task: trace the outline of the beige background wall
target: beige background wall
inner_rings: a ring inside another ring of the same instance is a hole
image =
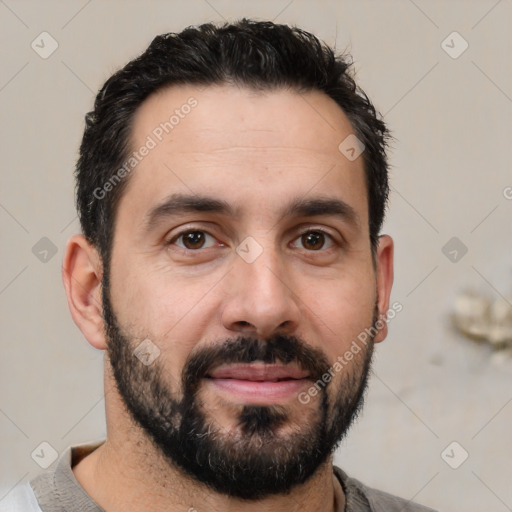
[[[72,172],[83,127],[83,115],[91,108],[94,93],[112,72],[146,47],[154,35],[197,23],[248,16],[298,24],[341,48],[349,47],[355,58],[359,79],[394,131],[391,207],[385,229],[396,240],[396,280],[392,299],[403,303],[403,311],[391,322],[389,339],[379,347],[365,412],[336,455],[336,463],[364,482],[444,510],[474,512],[512,510],[512,435],[512,360],[509,352],[496,352],[463,338],[452,329],[448,319],[456,292],[468,284],[493,297],[512,293],[512,198],[511,144],[512,122],[512,6],[510,1],[299,1],[100,1],[36,2],[5,0],[0,2],[0,47],[2,54],[0,86],[1,132],[0,230],[1,234],[0,302],[2,321],[0,372],[0,499],[14,486],[42,471],[30,455],[44,440],[60,452],[69,445],[99,438],[105,434],[102,389],[102,354],[91,348],[71,321],[61,283],[60,266],[66,239],[79,230],[74,208]],[[44,60],[30,46],[44,30],[58,42],[57,50]],[[467,247],[467,253],[455,263],[447,259],[441,248],[454,236]],[[469,453],[467,461],[453,470],[440,455],[453,440],[460,444],[447,452],[452,466],[461,461],[461,447]],[[455,30],[463,37],[450,36],[443,49],[442,42]],[[466,40],[470,47],[456,59]]]

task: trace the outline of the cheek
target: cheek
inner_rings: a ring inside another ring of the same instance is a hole
[[[313,337],[310,341],[316,340],[320,347],[325,353],[330,361],[334,360],[345,352],[353,341],[363,332],[372,325],[376,297],[375,284],[370,278],[358,280],[342,280],[335,282],[324,283],[321,288],[316,287],[316,293],[303,294],[305,307],[304,313],[313,329]]]
[[[162,337],[186,323],[188,317],[192,316],[208,290],[214,283],[213,278],[204,276],[195,280],[181,276],[168,266],[164,266],[160,263],[150,264],[143,261],[144,255],[130,261],[126,259],[118,264],[112,280],[113,295],[120,320],[150,330],[158,337]]]
[[[116,268],[117,275],[113,276],[111,294],[116,314],[122,327],[132,335],[142,338],[149,337],[158,347],[166,362],[166,369],[177,379],[190,353],[199,342],[207,337],[207,327],[212,323],[212,317],[218,309],[214,292],[204,293],[213,288],[216,280],[210,276],[195,280],[187,279],[161,268],[142,267],[135,262],[128,262]]]

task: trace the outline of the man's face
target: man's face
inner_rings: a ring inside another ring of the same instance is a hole
[[[157,142],[133,171],[118,208],[108,286],[104,293],[110,358],[118,387],[127,408],[170,462],[220,492],[249,499],[280,492],[306,480],[325,462],[347,429],[360,404],[373,348],[370,342],[340,371],[332,371],[334,363],[375,319],[377,291],[368,230],[367,196],[362,157],[349,161],[337,147],[354,130],[335,102],[321,92],[302,93],[278,90],[263,93],[227,86],[200,88],[185,86],[164,89],[143,102],[133,123],[132,149],[141,148],[151,138]],[[145,339],[151,353],[160,355],[148,366],[133,355],[135,350]],[[178,109],[179,120],[159,142],[154,131]],[[331,378],[316,394],[309,389],[331,368]],[[181,109],[192,96],[198,103],[193,109]]]

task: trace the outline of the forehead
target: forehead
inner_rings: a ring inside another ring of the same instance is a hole
[[[207,194],[238,206],[264,203],[269,210],[275,209],[285,196],[305,197],[310,193],[327,197],[339,197],[357,210],[363,225],[367,222],[367,201],[362,156],[351,162],[337,149],[341,142],[354,132],[350,122],[339,106],[324,93],[317,91],[302,93],[284,89],[259,91],[227,85],[201,87],[186,85],[162,89],[148,98],[137,111],[132,124],[131,149],[144,154],[131,174],[129,183],[119,206],[119,214],[124,204],[140,217],[149,209],[172,193]]]

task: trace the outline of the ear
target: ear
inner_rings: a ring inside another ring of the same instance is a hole
[[[62,277],[72,318],[90,344],[97,349],[106,349],[106,342],[104,329],[101,281],[103,270],[101,259],[96,248],[89,244],[83,235],[75,235],[67,242],[62,269]]]
[[[377,323],[378,331],[374,338],[374,342],[378,343],[384,340],[388,333],[388,329],[386,319],[390,301],[390,297],[393,281],[393,258],[394,246],[392,238],[388,235],[380,235],[379,242],[376,254],[376,270],[377,292],[377,298],[378,316]]]

